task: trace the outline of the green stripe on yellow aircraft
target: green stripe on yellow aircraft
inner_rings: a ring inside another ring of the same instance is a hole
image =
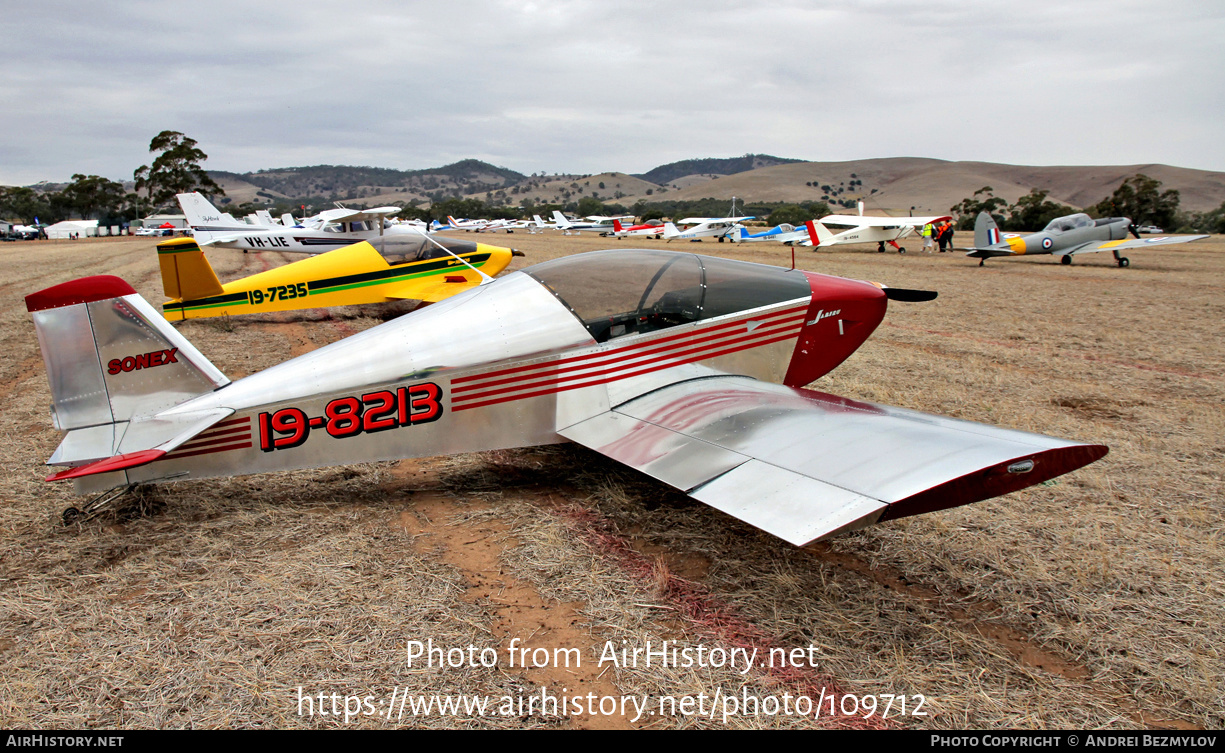
[[[157,248],[165,295],[171,299],[163,304],[163,315],[172,321],[200,318],[409,300],[435,302],[479,285],[485,275],[492,277],[507,267],[514,255],[523,255],[516,250],[468,241],[412,234],[374,238],[222,285],[198,244],[191,238],[180,238],[160,243]]]

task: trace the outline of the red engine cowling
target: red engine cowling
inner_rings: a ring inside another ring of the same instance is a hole
[[[866,341],[883,319],[887,306],[885,291],[870,283],[804,271],[813,293],[810,305],[783,383],[795,387],[807,385],[837,367]]]

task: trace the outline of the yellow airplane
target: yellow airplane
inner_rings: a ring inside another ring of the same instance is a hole
[[[386,302],[407,299],[435,302],[479,285],[487,274],[490,278],[503,270],[520,251],[468,241],[421,235],[388,235],[351,245],[222,285],[194,238],[187,237],[161,242],[157,247],[164,291],[169,300],[163,304],[163,314],[170,321],[198,318]]]

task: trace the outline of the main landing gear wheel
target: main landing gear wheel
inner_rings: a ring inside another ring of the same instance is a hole
[[[1060,263],[1064,265],[1072,265],[1072,260],[1071,255],[1065,255],[1061,257]]]
[[[1129,267],[1129,259],[1126,257],[1120,257],[1118,260],[1118,266],[1121,268],[1125,268]]]

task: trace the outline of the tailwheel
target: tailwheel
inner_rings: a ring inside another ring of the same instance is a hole
[[[983,258],[981,258],[978,266],[982,267],[983,266],[985,265],[985,257]]]
[[[76,507],[69,507],[62,512],[62,519],[65,526],[70,526],[77,523],[84,523],[95,518],[104,513],[115,508],[118,501],[138,487],[134,484],[107,491],[92,499],[80,509]]]
[[[1060,263],[1064,265],[1072,265],[1072,260],[1071,255],[1065,255],[1061,257]]]

